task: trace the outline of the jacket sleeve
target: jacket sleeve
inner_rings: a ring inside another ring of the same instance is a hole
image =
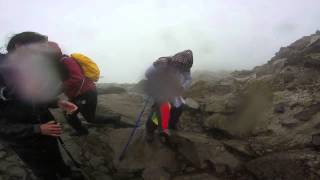
[[[154,74],[155,75],[157,71],[157,70],[155,66],[153,65],[152,65],[146,70],[145,75],[145,77],[148,79],[152,78]]]
[[[184,80],[182,84],[182,87],[185,89],[189,88],[191,86],[192,80],[191,73],[189,72],[185,72],[184,74],[183,72]]]
[[[81,88],[81,84],[83,83],[85,77],[84,76],[82,70],[80,66],[74,59],[70,58],[64,58],[62,61],[66,68],[67,68],[69,77],[68,75],[67,81],[66,79],[64,82],[64,88],[76,90],[78,90]]]
[[[11,123],[10,120],[6,119],[6,118],[1,116],[0,119],[0,136],[5,139],[12,140],[23,140],[23,139],[38,135],[40,135],[40,124],[31,124],[15,123]]]

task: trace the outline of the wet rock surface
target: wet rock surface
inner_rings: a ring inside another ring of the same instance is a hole
[[[287,47],[281,48],[270,61],[263,65],[250,70],[227,73],[223,76],[217,76],[201,74],[196,77],[191,88],[183,95],[188,97],[185,109],[180,120],[178,132],[173,133],[169,140],[169,145],[161,142],[157,133],[153,143],[146,143],[144,123],[149,113],[145,113],[123,160],[119,161],[119,156],[133,129],[136,118],[144,103],[143,90],[143,81],[135,85],[99,85],[99,100],[97,113],[104,116],[121,115],[121,120],[111,120],[107,123],[91,124],[86,123],[90,131],[90,135],[86,137],[70,137],[66,135],[72,130],[68,125],[64,125],[65,135],[62,137],[75,158],[83,164],[82,170],[89,178],[95,180],[113,179],[117,180],[128,179],[138,180],[142,179],[177,180],[265,180],[269,179],[294,180],[307,179],[316,180],[320,179],[320,155],[319,151],[320,113],[320,78],[319,67],[320,55],[319,33],[301,38]],[[10,149],[0,145],[0,180],[33,179],[32,174]],[[61,112],[55,110],[55,116],[59,121],[65,122]],[[64,155],[68,163],[72,164],[68,157]]]

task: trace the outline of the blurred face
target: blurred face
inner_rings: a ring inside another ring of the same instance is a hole
[[[10,53],[6,63],[7,68],[11,70],[6,75],[6,80],[14,87],[16,92],[19,97],[25,100],[30,101],[44,102],[54,98],[58,93],[60,82],[57,70],[53,67],[56,67],[51,63],[53,62],[50,58],[46,52],[46,47],[44,42],[39,44],[34,44],[17,48],[14,52]]]

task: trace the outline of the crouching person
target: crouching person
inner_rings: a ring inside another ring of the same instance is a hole
[[[62,64],[66,70],[68,75],[67,76],[63,83],[63,90],[64,94],[68,97],[70,101],[76,104],[79,108],[77,111],[71,114],[67,114],[66,118],[68,122],[73,128],[76,131],[69,134],[72,136],[79,136],[88,135],[89,131],[82,123],[78,116],[80,112],[86,121],[94,123],[96,119],[97,96],[97,92],[96,88],[95,81],[98,81],[100,71],[96,65],[93,61],[87,57],[81,54],[73,54],[70,56],[63,54],[58,44],[54,42],[49,42],[49,46],[61,57],[59,59]],[[87,65],[90,65],[90,68],[87,68]],[[79,62],[84,59],[83,63]]]
[[[146,123],[146,138],[148,142],[153,142],[154,132],[158,126],[161,132],[160,134],[166,137],[170,136],[170,130],[176,130],[178,122],[183,110],[184,101],[181,95],[186,88],[191,84],[191,75],[190,71],[193,64],[193,56],[192,51],[186,50],[178,53],[173,56],[167,57],[162,57],[157,60],[153,64],[146,72],[147,83],[146,87],[147,91],[152,98],[153,96],[154,102],[150,115]]]
[[[2,60],[1,64],[5,63],[6,65],[1,67],[1,75],[2,79],[1,86],[0,115],[0,138],[10,146],[17,154],[20,158],[33,172],[38,179],[45,180],[57,180],[63,178],[67,178],[75,180],[79,179],[84,179],[79,172],[72,171],[70,167],[63,160],[59,147],[57,139],[62,133],[62,129],[60,124],[55,122],[53,115],[49,111],[49,106],[53,104],[51,100],[55,97],[48,97],[48,87],[57,86],[59,84],[52,84],[50,80],[52,80],[51,75],[48,71],[42,71],[33,66],[34,64],[27,64],[39,57],[43,57],[23,50],[22,54],[15,52],[22,47],[30,44],[39,43],[46,43],[47,37],[37,33],[31,32],[26,32],[15,35],[9,42],[7,48],[8,52],[6,59]],[[66,105],[65,100],[62,104]]]

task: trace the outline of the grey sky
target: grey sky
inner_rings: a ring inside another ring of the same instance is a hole
[[[0,34],[1,45],[4,45],[12,34],[27,30],[39,32],[48,35],[51,40],[56,41],[61,45],[66,53],[79,52],[86,54],[94,59],[101,68],[104,82],[133,82],[139,80],[143,75],[144,71],[157,57],[170,55],[181,50],[190,49],[194,51],[195,64],[194,69],[217,70],[246,69],[265,63],[280,48],[303,36],[313,33],[320,28],[320,0],[314,0],[57,0],[53,1],[45,0],[0,0],[1,23]]]

